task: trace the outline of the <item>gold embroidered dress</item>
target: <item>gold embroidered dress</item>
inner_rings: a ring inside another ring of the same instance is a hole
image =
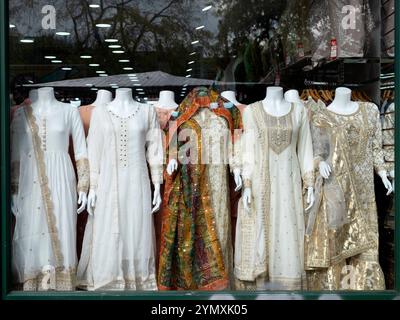
[[[329,179],[325,180],[318,176],[316,186],[316,203],[308,220],[306,243],[306,266],[308,270],[308,282],[310,290],[381,290],[385,288],[384,277],[378,260],[378,224],[374,188],[374,171],[379,172],[385,170],[385,166],[382,148],[382,133],[378,108],[373,103],[359,103],[359,108],[355,113],[348,115],[340,115],[328,110],[320,100],[313,114],[312,126],[316,167],[317,169],[320,161],[326,161],[332,168],[332,173]]]
[[[304,221],[303,192],[304,188],[313,186],[313,155],[310,129],[306,109],[301,105],[292,104],[289,113],[281,117],[276,117],[268,114],[264,109],[261,101],[247,107],[244,112],[243,161],[243,175],[245,187],[250,187],[252,191],[252,200],[250,212],[245,212],[241,201],[239,211],[236,232],[235,255],[235,274],[241,289],[257,289],[294,290],[302,288],[302,280],[305,276],[304,265]]]
[[[89,183],[89,172],[85,136],[83,126],[77,109],[68,105],[64,106],[55,106],[49,113],[37,114],[29,104],[16,110],[11,126],[12,150],[12,191],[16,198],[16,223],[12,246],[13,260],[13,269],[16,281],[25,291],[48,290],[66,291],[75,289],[75,277],[77,260],[76,249],[77,192],[87,192]],[[68,151],[71,134],[72,138],[79,180],[77,187],[75,174]]]

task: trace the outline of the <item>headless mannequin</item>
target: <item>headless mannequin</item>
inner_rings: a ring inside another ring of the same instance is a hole
[[[221,93],[221,96],[232,103],[236,106],[241,105],[241,103],[237,101],[236,94],[236,92],[232,91],[225,91]]]
[[[328,110],[334,113],[341,115],[349,115],[354,113],[358,111],[359,106],[357,102],[351,101],[351,97],[352,91],[347,88],[341,87],[336,89],[334,101],[328,106]],[[324,161],[321,161],[319,165],[319,171],[321,175],[324,179],[328,179],[332,171],[331,166]],[[392,185],[388,179],[386,170],[382,170],[378,174],[381,178],[384,185],[387,190],[387,195],[392,193],[393,189]]]
[[[132,96],[132,90],[123,88],[116,90],[116,97],[112,102],[108,104],[107,108],[116,114],[120,116],[125,118],[132,114],[132,110],[138,107],[138,102],[135,101]],[[152,212],[153,213],[157,212],[160,208],[162,202],[160,190],[161,184],[155,184],[154,187],[153,207]],[[96,205],[97,196],[95,190],[91,189],[89,193],[88,200],[88,206],[87,210],[90,215],[94,215],[94,209]]]
[[[279,117],[287,115],[290,111],[291,107],[291,103],[284,100],[283,88],[279,87],[268,87],[267,90],[266,98],[262,101],[265,112],[274,116]],[[244,189],[243,195],[243,199],[244,207],[247,212],[250,212],[250,207],[252,195],[252,191],[250,187]],[[306,209],[307,212],[313,205],[315,201],[314,188],[311,187],[307,189],[307,204],[309,205]]]
[[[112,100],[112,93],[106,90],[100,90],[97,92],[97,96],[96,99],[92,104],[92,105],[97,106],[102,106],[107,104],[111,102]]]
[[[284,97],[286,101],[292,103],[296,103],[303,104],[302,99],[301,101],[300,96],[298,90],[292,89],[294,90],[289,90],[285,93]]]
[[[175,95],[173,91],[161,91],[159,96],[159,100],[154,107],[167,110],[173,110],[173,111],[177,109],[179,105],[175,102]]]
[[[31,103],[35,103],[38,99],[39,92],[38,94],[38,89],[34,89],[30,91],[29,94],[29,99]]]
[[[37,90],[37,97],[35,101],[32,101],[31,105],[35,116],[40,117],[47,114],[52,111],[57,107],[66,108],[64,107],[69,107],[69,104],[62,103],[58,101],[55,97],[53,88],[42,88]],[[79,206],[77,213],[79,214],[83,212],[87,204],[88,199],[86,192],[79,192],[78,204]],[[12,212],[17,213],[14,211],[16,202],[16,195],[12,195]],[[34,100],[36,93],[32,93]]]

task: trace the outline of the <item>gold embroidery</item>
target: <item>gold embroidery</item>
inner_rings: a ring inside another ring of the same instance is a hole
[[[314,187],[314,172],[311,171],[304,174],[302,178],[303,184],[303,188],[306,189],[312,187]]]
[[[78,193],[81,192],[87,193],[89,188],[89,164],[88,159],[84,158],[76,161],[77,172],[78,176],[78,185],[77,189]]]
[[[284,151],[291,144],[292,134],[292,120],[291,113],[292,115],[293,106],[291,106],[291,111],[286,115],[281,117],[277,117],[267,114],[269,113],[264,112],[266,119],[266,123],[268,130],[268,139],[270,148],[278,155]]]

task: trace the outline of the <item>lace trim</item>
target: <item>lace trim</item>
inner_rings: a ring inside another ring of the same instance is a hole
[[[302,178],[303,182],[304,189],[306,189],[314,186],[315,178],[314,172],[311,171],[304,174]]]
[[[21,286],[23,291],[33,292],[40,291],[74,291],[76,286],[76,269],[72,268],[66,271],[56,272],[49,270],[40,274],[34,278],[24,281],[24,283],[18,286]]]
[[[150,166],[151,176],[153,184],[163,184],[163,166],[161,165],[152,165]]]
[[[39,129],[31,106],[27,105],[24,109],[27,121],[31,131],[33,148],[37,165],[38,177],[40,184],[42,199],[48,227],[52,247],[57,267],[56,272],[60,269],[63,264],[63,256],[61,250],[60,241],[58,237],[58,232],[56,224],[56,217],[54,213],[54,207],[48,182],[48,178],[46,174],[46,168],[44,158],[44,152],[42,148],[41,149],[42,143],[39,133]]]
[[[76,161],[77,172],[78,176],[78,184],[77,191],[87,193],[89,188],[89,180],[90,182],[89,173],[89,163],[87,158],[85,158]]]
[[[11,193],[14,195],[18,193],[19,184],[20,168],[20,162],[18,161],[14,161],[16,162],[12,162],[11,167]]]

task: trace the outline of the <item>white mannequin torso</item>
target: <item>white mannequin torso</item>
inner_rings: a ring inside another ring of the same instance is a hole
[[[63,103],[58,101],[55,97],[54,93],[54,89],[49,87],[45,87],[47,88],[42,88],[38,89],[36,101],[33,101],[32,106],[33,111],[35,115],[40,116],[45,115],[53,111],[57,107],[62,107],[69,106],[69,104]]]
[[[129,117],[135,109],[139,107],[139,103],[135,101],[132,96],[132,90],[127,88],[123,88],[121,89],[117,89],[116,92],[116,96],[114,100],[110,103],[107,105],[108,109],[117,115],[123,117]]]
[[[102,106],[107,104],[111,102],[112,100],[112,93],[106,90],[99,90],[97,94],[96,100],[92,103],[92,105],[97,106]]]
[[[291,109],[291,103],[287,102],[284,98],[283,92],[283,88],[279,87],[268,87],[266,97],[262,102],[265,112],[266,112],[271,115],[276,117],[280,117],[285,115],[289,113]]]
[[[155,105],[156,109],[157,108],[169,110],[175,110],[177,109],[179,105],[175,102],[175,95],[173,91],[161,91],[159,96],[159,100]]]
[[[221,93],[221,96],[227,100],[231,102],[235,105],[237,106],[241,104],[241,103],[237,101],[236,94],[236,92],[232,91],[225,91]]]
[[[351,101],[351,96],[352,92],[349,88],[339,87],[341,88],[337,88],[335,93],[335,97],[332,103],[328,106],[328,110],[335,113],[342,115],[348,115],[354,113],[358,111],[359,107],[358,103],[356,102]]]
[[[32,103],[36,102],[38,99],[38,89],[34,89],[30,91],[29,94],[29,99],[31,102]]]

